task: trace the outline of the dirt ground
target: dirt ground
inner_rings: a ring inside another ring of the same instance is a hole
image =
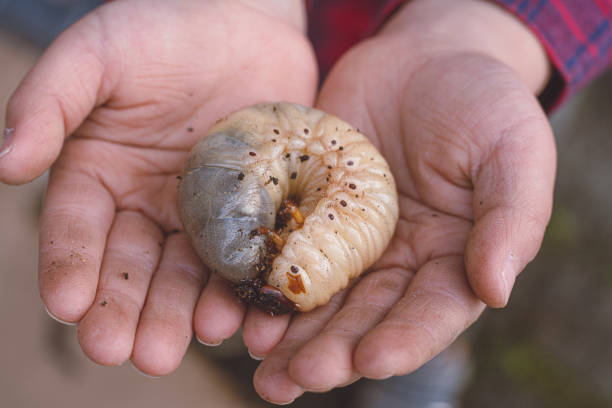
[[[559,166],[554,215],[541,253],[519,279],[509,307],[504,310],[488,311],[468,333],[473,352],[473,376],[463,398],[463,406],[472,408],[489,407],[612,407],[612,247],[612,219],[609,215],[612,204],[612,79],[611,73],[576,97],[553,117],[559,148]],[[0,407],[108,407],[112,406],[149,407],[181,406],[244,407],[269,406],[256,399],[249,380],[257,364],[249,359],[238,339],[214,351],[194,343],[181,366],[175,373],[160,379],[145,378],[127,364],[120,368],[104,368],[89,362],[77,346],[75,328],[61,325],[47,317],[39,298],[36,280],[38,215],[45,184],[44,177],[23,187],[0,186],[0,321],[3,327],[0,337]],[[37,57],[38,50],[15,36],[0,31],[0,107],[2,111],[11,92]],[[298,400],[294,406],[343,406],[357,385],[325,395],[311,395]]]

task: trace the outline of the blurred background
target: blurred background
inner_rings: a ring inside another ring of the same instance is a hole
[[[536,259],[519,278],[508,309],[487,312],[460,340],[471,349],[468,384],[462,395],[462,407],[612,407],[612,218],[609,214],[612,204],[612,71],[576,96],[551,117],[558,142],[559,162],[555,209],[542,250]],[[37,284],[37,238],[38,220],[46,181],[43,177],[24,187],[0,186],[0,407],[108,407],[113,406],[148,407],[267,407],[252,390],[251,379],[257,363],[249,359],[239,337],[226,341],[220,348],[210,349],[197,343],[192,344],[181,366],[175,373],[159,379],[146,378],[138,373],[127,363],[119,368],[100,367],[90,362],[81,351],[76,341],[76,328],[59,324],[47,316],[39,298]],[[52,38],[100,1],[48,0],[0,0],[0,109],[2,113],[11,93]],[[322,407],[352,406],[356,394],[364,402],[364,392],[374,389],[376,382],[360,381],[352,386],[322,395],[311,394],[299,399],[292,407]],[[0,128],[4,128],[3,114],[0,118]]]

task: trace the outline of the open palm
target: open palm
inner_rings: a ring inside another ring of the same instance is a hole
[[[192,337],[194,308],[209,277],[181,231],[176,206],[176,186],[187,152],[215,120],[240,107],[267,100],[288,100],[310,105],[315,92],[316,70],[310,47],[300,31],[288,23],[236,1],[145,1],[133,0],[107,4],[72,27],[51,46],[11,99],[7,117],[8,126],[16,128],[11,152],[0,162],[0,173],[4,182],[21,183],[37,176],[60,154],[52,170],[43,211],[40,239],[40,291],[49,312],[60,321],[79,323],[79,340],[86,354],[96,362],[109,365],[119,364],[130,358],[139,369],[154,376],[169,372],[178,365]],[[222,285],[211,279],[202,297],[202,309],[209,313],[206,304],[215,304],[211,313],[222,321],[225,308],[215,299],[228,300]],[[234,301],[227,308],[241,309]]]
[[[531,61],[535,47],[514,45],[533,42],[519,25],[481,0],[412,0],[378,36],[354,48],[335,67],[320,93],[317,106],[362,129],[386,157],[398,183],[401,219],[389,248],[371,270],[324,306],[305,314],[272,317],[238,303],[225,283],[208,274],[185,239],[176,210],[176,179],[188,151],[215,120],[234,110],[256,102],[285,100],[310,105],[315,94],[316,68],[310,47],[295,22],[278,16],[301,1],[125,0],[105,5],[68,30],[50,47],[16,92],[8,107],[7,126],[14,129],[10,152],[0,157],[0,180],[10,183],[24,183],[38,176],[54,162],[43,212],[40,239],[40,292],[49,312],[59,320],[79,324],[79,340],[86,354],[96,362],[113,366],[130,358],[139,369],[154,376],[171,372],[179,363],[194,331],[204,343],[217,344],[243,326],[244,340],[253,356],[265,357],[255,375],[255,385],[261,396],[274,402],[289,402],[306,390],[323,391],[352,382],[360,377],[381,378],[413,371],[453,341],[488,306],[505,306],[516,276],[537,252],[550,213],[555,163],[555,149],[548,121],[533,96],[547,76],[513,61]],[[517,48],[520,52],[505,54],[501,51]]]
[[[243,337],[252,354],[266,356],[255,374],[255,387],[264,398],[281,404],[292,400],[306,390],[323,391],[350,383],[361,377],[382,378],[412,372],[445,348],[482,313],[486,304],[497,308],[506,305],[515,277],[537,253],[550,215],[555,168],[555,147],[547,120],[532,92],[515,72],[498,60],[476,52],[423,46],[421,53],[410,45],[426,43],[403,28],[398,21],[375,38],[355,47],[337,65],[321,91],[317,106],[350,122],[369,136],[388,160],[398,185],[400,218],[394,237],[383,257],[354,285],[336,296],[329,305],[294,318],[290,323],[280,322],[287,330],[280,342],[260,329],[262,316],[247,316]]]

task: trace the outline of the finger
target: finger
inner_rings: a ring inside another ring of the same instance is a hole
[[[477,296],[491,307],[502,307],[506,305],[516,277],[538,252],[551,214],[556,163],[553,136],[547,121],[542,115],[530,120],[517,123],[507,129],[495,147],[473,174],[474,186],[474,212],[475,224],[467,243],[465,260],[469,280]]]
[[[94,299],[98,282],[98,276],[106,241],[115,213],[115,204],[110,194],[99,181],[86,174],[65,169],[58,168],[51,173],[42,214],[40,232],[39,275],[39,287],[42,299],[51,315],[64,322],[73,323],[79,321],[89,308]]]
[[[292,379],[305,389],[320,391],[325,391],[350,382],[356,375],[353,359],[354,351],[360,339],[383,319],[388,312],[404,293],[414,273],[402,268],[394,267],[369,273],[352,289],[343,307],[333,317],[321,332],[298,351],[289,364],[289,373]]]
[[[277,404],[288,404],[301,395],[306,391],[291,378],[288,371],[289,361],[307,341],[317,334],[340,308],[348,291],[344,290],[333,297],[328,304],[312,311],[295,316],[281,342],[259,365],[254,375],[254,386],[258,394],[265,400]]]
[[[95,362],[105,365],[119,365],[128,359],[132,352],[139,316],[144,303],[151,278],[160,258],[163,236],[158,226],[140,213],[131,211],[122,211],[117,214],[112,226],[102,264],[96,298],[92,306],[80,323],[78,333],[79,342],[85,354]]]
[[[242,329],[244,342],[252,358],[258,360],[262,360],[282,339],[291,319],[291,315],[287,314],[275,316],[272,316],[256,307],[250,307],[245,318]]]
[[[53,162],[58,156],[66,136],[73,132],[96,105],[104,101],[111,86],[108,80],[110,77],[105,70],[102,42],[93,17],[88,17],[76,24],[55,40],[15,91],[8,104],[6,115],[6,126],[12,130],[0,150],[0,180],[6,183],[17,184],[27,182],[41,175]]]
[[[167,238],[161,262],[152,280],[148,296],[138,326],[132,359],[133,364],[141,371],[149,375],[158,376],[168,374],[178,367],[192,338],[194,309],[202,288],[209,275],[192,248],[185,234],[174,234]]]
[[[195,310],[194,319],[194,327],[198,341],[206,345],[213,346],[221,344],[226,339],[232,336],[239,328],[243,320],[246,310],[246,306],[238,300],[234,294],[230,284],[215,274],[212,274],[200,297]]]
[[[405,294],[380,324],[370,331],[358,344],[354,357],[354,363],[357,371],[365,377],[380,379],[395,375],[402,375],[414,371],[453,342],[455,338],[478,318],[485,306],[473,293],[465,276],[463,260],[460,256],[449,256],[430,261],[421,268],[412,279]]]

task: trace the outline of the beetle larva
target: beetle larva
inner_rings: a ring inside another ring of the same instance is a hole
[[[210,269],[232,282],[239,297],[273,314],[294,310],[307,311],[328,302],[331,296],[345,287],[350,279],[358,276],[381,255],[391,238],[398,218],[397,193],[393,177],[385,160],[365,136],[342,120],[318,110],[288,103],[258,104],[241,110],[217,122],[193,149],[188,157],[179,187],[179,212],[187,233],[199,255]]]

